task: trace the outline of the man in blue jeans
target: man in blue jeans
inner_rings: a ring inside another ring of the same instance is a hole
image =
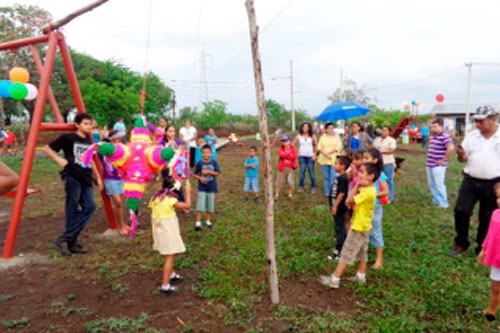
[[[426,168],[428,184],[433,197],[433,204],[445,209],[449,207],[447,196],[447,191],[445,183],[445,179],[448,160],[453,153],[454,149],[453,141],[450,136],[443,131],[443,119],[437,119],[432,122],[431,127],[432,131],[429,148],[427,155],[427,168]]]
[[[78,236],[85,227],[93,215],[96,209],[92,187],[93,175],[99,187],[99,191],[103,189],[103,184],[101,179],[94,168],[86,168],[80,158],[92,144],[90,137],[91,131],[92,117],[85,113],[78,113],[75,118],[76,131],[74,133],[64,134],[44,147],[44,151],[46,155],[57,163],[62,169],[61,174],[61,178],[64,182],[66,195],[65,210],[65,231],[55,240],[54,244],[59,251],[65,256],[69,256],[75,253],[85,253],[87,252],[77,241]],[[64,159],[56,153],[63,149]]]

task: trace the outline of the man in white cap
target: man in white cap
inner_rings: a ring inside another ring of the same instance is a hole
[[[478,244],[476,254],[481,250],[482,243],[487,233],[492,212],[497,208],[494,190],[495,183],[500,182],[500,131],[497,121],[498,113],[490,105],[478,107],[473,118],[477,128],[468,134],[462,143],[457,149],[457,159],[466,165],[463,171],[464,176],[459,193],[455,209],[455,225],[456,233],[455,242],[456,246],[449,256],[457,256],[465,252],[470,245],[470,241],[468,236],[470,221],[475,206],[478,200],[480,204],[479,213],[479,225],[476,240]]]

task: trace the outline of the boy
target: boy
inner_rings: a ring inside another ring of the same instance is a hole
[[[103,184],[101,179],[94,168],[88,168],[84,167],[81,158],[82,154],[91,146],[91,140],[89,136],[92,130],[92,117],[86,113],[78,113],[75,118],[76,131],[73,133],[64,134],[43,148],[46,155],[57,163],[62,168],[61,177],[65,185],[66,196],[65,213],[65,231],[55,240],[54,244],[59,251],[65,256],[69,256],[75,253],[85,253],[87,252],[77,241],[78,236],[88,223],[94,213],[96,208],[94,198],[92,184],[93,176],[97,183],[101,192],[103,189]],[[64,153],[64,158],[60,157],[57,153],[62,149]]]
[[[341,253],[340,261],[333,275],[329,276],[323,275],[319,277],[321,283],[332,288],[339,288],[340,284],[340,279],[348,265],[352,265],[357,258],[359,261],[358,271],[353,280],[363,283],[367,281],[365,276],[368,259],[368,243],[376,200],[376,191],[374,183],[378,178],[380,174],[379,168],[373,164],[365,164],[361,167],[360,176],[360,182],[356,185],[346,201],[347,205],[355,204],[354,213],[351,223],[351,227]]]
[[[281,187],[286,184],[288,185],[288,197],[292,200],[292,195],[294,183],[294,177],[293,170],[297,168],[298,166],[296,161],[298,156],[296,148],[293,146],[291,146],[291,139],[288,135],[281,138],[281,146],[278,151],[279,157],[278,171],[276,185],[275,195],[274,200],[277,201],[279,196],[280,190]]]
[[[259,167],[259,159],[256,155],[257,151],[257,147],[252,145],[249,149],[249,157],[245,161],[244,166],[246,170],[245,174],[244,197],[244,201],[248,201],[248,198],[251,190],[255,193],[254,201],[258,203],[259,193],[258,171]]]
[[[337,156],[334,166],[335,171],[338,175],[332,185],[329,197],[331,213],[333,216],[336,240],[336,246],[332,253],[328,258],[333,261],[339,259],[346,236],[346,217],[347,207],[345,203],[347,198],[349,181],[346,171],[349,167],[352,161],[346,156]]]
[[[211,147],[205,144],[202,148],[202,155],[203,159],[197,163],[194,172],[193,177],[199,181],[198,186],[198,197],[196,209],[197,211],[196,221],[194,229],[197,231],[201,231],[202,225],[201,221],[202,213],[206,212],[206,226],[211,229],[213,224],[210,221],[211,215],[214,211],[214,205],[215,193],[218,191],[216,177],[220,175],[220,169],[218,163],[211,159],[212,151]]]

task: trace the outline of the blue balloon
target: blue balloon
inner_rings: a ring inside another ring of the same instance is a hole
[[[0,96],[5,98],[9,98],[11,97],[8,91],[9,87],[13,84],[12,83],[10,80],[3,80],[1,81],[0,82]]]
[[[414,99],[411,103],[412,105],[416,105],[416,101]]]

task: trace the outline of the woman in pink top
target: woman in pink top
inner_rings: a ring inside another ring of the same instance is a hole
[[[491,289],[490,300],[488,308],[478,313],[483,314],[488,321],[494,321],[496,312],[500,303],[500,209],[496,209],[492,214],[487,235],[482,245],[482,249],[477,258],[478,263],[491,267],[490,280],[491,278]],[[497,204],[500,208],[500,183],[497,183],[494,187],[495,193],[497,197]],[[499,326],[496,330],[500,330]]]

